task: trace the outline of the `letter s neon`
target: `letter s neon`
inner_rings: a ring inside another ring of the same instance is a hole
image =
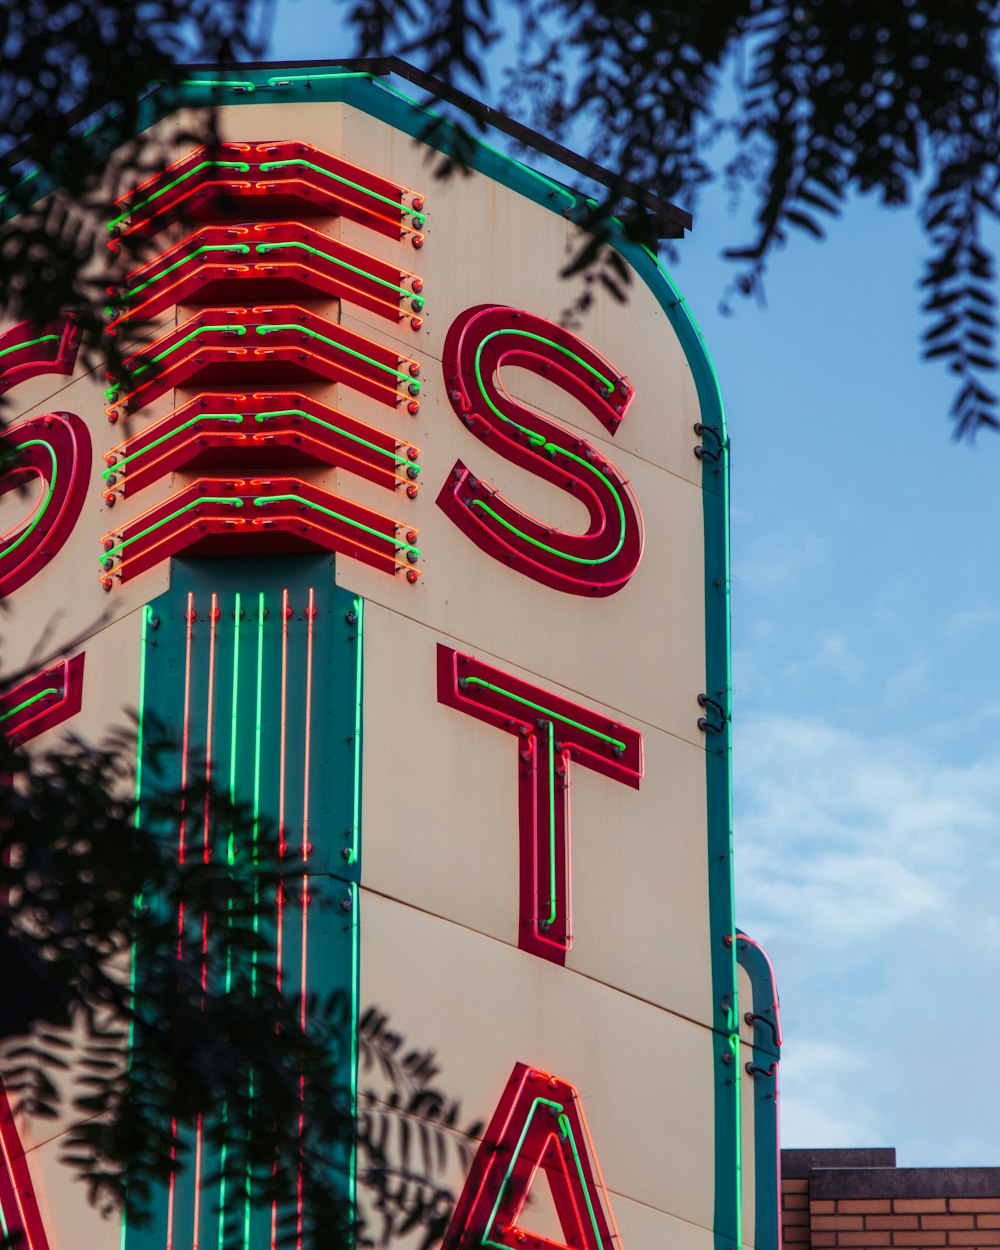
[[[628,380],[613,365],[572,333],[545,319],[510,307],[481,305],[462,312],[447,333],[442,363],[451,405],[470,431],[502,456],[570,492],[586,506],[591,522],[583,535],[555,529],[527,515],[474,475],[459,460],[436,502],[481,549],[531,578],[567,593],[605,597],[622,589],[637,568],[643,549],[643,527],[640,510],[620,470],[586,440],[516,401],[506,392],[499,373],[504,365],[521,367],[546,378],[575,398],[614,436],[634,393]]]

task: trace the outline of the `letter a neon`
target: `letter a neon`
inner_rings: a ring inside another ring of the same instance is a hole
[[[566,1081],[520,1063],[516,1064],[474,1160],[441,1248],[446,1250],[610,1250],[621,1243],[576,1089]],[[540,1170],[546,1174],[563,1234],[563,1243],[554,1242],[518,1226],[531,1186]]]

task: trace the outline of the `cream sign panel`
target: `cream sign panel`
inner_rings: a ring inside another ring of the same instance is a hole
[[[724,1246],[754,1239],[741,1225],[740,1159],[751,1176],[754,1132],[740,1125],[740,1075],[754,1031],[738,1012],[729,817],[728,632],[725,434],[713,373],[683,302],[648,251],[620,242],[631,276],[624,304],[596,283],[589,304],[567,318],[583,287],[558,275],[582,244],[586,203],[566,188],[477,144],[470,173],[437,180],[421,112],[376,80],[326,69],[283,76],[255,70],[238,104],[224,91],[219,149],[183,148],[117,206],[108,238],[123,267],[108,308],[112,330],[136,348],[115,377],[76,368],[75,324],[5,327],[0,365],[18,416],[7,436],[19,453],[5,488],[26,481],[33,496],[8,494],[0,589],[11,601],[4,658],[23,665],[45,619],[59,657],[3,696],[4,727],[26,742],[65,727],[96,737],[130,707],[176,734],[178,790],[191,760],[204,757],[276,825],[304,886],[275,916],[288,978],[308,993],[342,988],[356,1007],[379,1003],[416,1044],[436,1048],[448,1090],[486,1125],[468,1174],[451,1178],[457,1197],[445,1248]],[[32,1250],[71,1245],[80,1220],[96,1220],[87,1244],[112,1246],[117,1233],[85,1212],[59,1172],[57,1142],[8,1123],[5,1220],[29,1232]],[[161,1196],[152,1228],[125,1228],[125,1249],[196,1245],[222,1217],[189,1168]],[[156,123],[168,148],[190,119],[181,111]],[[251,1228],[249,1246],[269,1244],[265,1220]],[[204,102],[207,85],[191,83],[190,104]]]

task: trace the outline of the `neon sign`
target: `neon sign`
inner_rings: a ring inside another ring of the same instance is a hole
[[[572,945],[570,849],[570,781],[572,761],[637,789],[643,772],[642,735],[633,729],[447,647],[438,644],[438,701],[514,735],[517,747],[520,864],[518,947],[561,965]]]
[[[109,467],[103,471],[107,497],[115,493],[128,496],[177,469],[210,468],[220,464],[235,467],[250,464],[264,466],[318,464],[340,466],[389,490],[403,486],[411,499],[419,491],[419,448],[298,392],[259,392],[251,394],[203,393],[103,455]]]
[[[35,504],[22,520],[0,537],[0,598],[7,596],[35,576],[58,552],[74,527],[84,503],[91,458],[90,434],[82,420],[71,412],[57,412],[44,416],[31,418],[8,428],[0,441],[0,466],[4,471],[0,477],[0,496],[39,478],[42,489]]]
[[[68,660],[64,660],[27,679],[0,695],[0,731],[12,742],[18,744],[24,743],[75,715],[81,708],[84,655],[80,654]]]
[[[436,502],[481,549],[535,580],[570,594],[604,596],[620,590],[635,572],[642,554],[643,528],[640,511],[620,470],[590,443],[514,400],[504,387],[500,368],[516,366],[546,378],[579,401],[613,436],[633,398],[632,384],[609,362],[568,331],[540,317],[511,308],[481,305],[460,313],[447,334],[442,363],[451,405],[470,432],[505,458],[575,495],[589,511],[589,527],[583,535],[557,530],[525,514],[458,461]]]
[[[71,313],[64,313],[51,324],[39,330],[28,322],[22,322],[0,335],[0,393],[11,389],[20,383],[38,375],[53,373],[70,376],[74,367],[80,341],[80,327]]]
[[[570,1083],[518,1062],[514,1068],[476,1156],[443,1242],[443,1250],[553,1250],[560,1245],[519,1226],[530,1188],[540,1172],[547,1178],[564,1236],[564,1247],[576,1250],[612,1250],[621,1243],[577,1091]]]
[[[271,975],[284,993],[301,995],[301,1024],[304,1029],[316,1002],[337,991],[350,1007],[346,1043],[338,1059],[343,1089],[353,1088],[357,1005],[357,900],[362,848],[360,803],[364,603],[335,586],[330,556],[312,555],[297,559],[176,560],[169,589],[142,610],[139,741],[151,726],[167,727],[180,748],[162,761],[157,791],[178,796],[177,822],[161,833],[174,835],[178,863],[221,861],[240,871],[252,871],[263,830],[273,822],[287,873],[277,893],[261,897],[260,921],[273,937],[274,968],[249,979],[254,992],[267,993]],[[186,1167],[177,1166],[164,1190],[154,1230],[126,1227],[126,1246],[218,1245],[227,1220],[240,1220],[250,1247],[276,1247],[275,1230],[286,1216],[302,1220],[302,1196],[297,1211],[278,1211],[263,1199],[267,1181],[257,1174],[238,1184],[224,1176],[225,1150],[208,1130],[207,1115],[194,1126]],[[178,956],[193,963],[192,976],[205,978],[205,953],[210,917],[189,911],[178,914]],[[211,809],[211,797],[191,797],[197,778],[246,808],[248,818],[236,832]],[[354,1202],[349,1158],[334,1144],[332,1166],[345,1190],[345,1203]],[[137,795],[142,823],[152,820],[140,746]],[[135,965],[136,991],[141,995],[146,971],[140,958]],[[259,1096],[250,1077],[246,1095],[251,1107]],[[228,1110],[224,1104],[211,1111],[224,1126]]]
[[[295,477],[242,479],[201,478],[104,537],[103,585],[110,589],[113,573],[123,582],[180,552],[194,550],[203,555],[232,554],[234,545],[256,554],[276,554],[320,549],[341,552],[389,573],[404,568],[414,582],[420,571],[412,567],[420,557],[415,529],[407,529],[403,539],[398,535],[404,524]]]
[[[247,287],[253,287],[264,298],[280,300],[301,297],[340,298],[394,322],[409,316],[414,331],[422,325],[423,281],[416,275],[334,239],[309,226],[294,222],[267,223],[252,225],[206,226],[129,274],[123,287],[110,289],[109,295],[127,306],[109,325],[113,333],[128,323],[148,319],[178,303],[217,303],[246,298]]]
[[[192,317],[124,361],[125,376],[114,379],[106,395],[110,404],[121,403],[132,413],[174,387],[228,382],[246,384],[252,376],[264,382],[294,378],[341,382],[394,408],[405,399],[399,388],[415,397],[420,392],[420,363],[359,334],[293,304],[268,307],[210,308]]]
[[[358,1003],[361,815],[399,813],[385,769],[361,764],[363,599],[341,588],[373,588],[370,710],[380,736],[375,760],[397,749],[402,724],[414,729],[389,690],[388,644],[412,645],[405,698],[423,695],[435,661],[440,729],[489,752],[490,733],[451,716],[454,710],[510,735],[517,776],[518,904],[498,920],[482,873],[470,868],[473,897],[447,902],[439,853],[466,835],[460,811],[436,794],[442,826],[412,830],[438,839],[396,892],[374,897],[400,869],[383,859],[369,868],[369,933],[396,904],[420,908],[433,890],[437,917],[460,923],[522,998],[525,1021],[551,1021],[552,1045],[542,1048],[611,1119],[601,1063],[609,1045],[639,1054],[621,1032],[578,1039],[572,1017],[546,1015],[546,986],[592,1007],[590,983],[616,991],[610,932],[587,930],[590,892],[619,900],[620,873],[608,880],[579,839],[577,946],[573,947],[570,785],[574,763],[638,790],[643,773],[643,734],[616,716],[672,733],[685,749],[669,756],[693,775],[700,767],[698,733],[685,734],[683,681],[658,680],[659,703],[626,677],[619,655],[642,634],[624,619],[598,678],[573,642],[589,610],[546,594],[605,597],[626,588],[649,604],[642,515],[624,472],[649,448],[644,412],[640,453],[614,452],[614,435],[633,410],[634,384],[613,361],[551,321],[515,306],[539,280],[525,281],[522,226],[575,198],[523,167],[494,195],[501,156],[480,162],[469,202],[507,215],[493,236],[485,213],[467,215],[436,270],[448,284],[445,319],[429,317],[414,251],[425,244],[424,200],[418,192],[303,142],[230,143],[189,153],[122,199],[110,224],[114,252],[149,238],[154,246],[125,262],[109,298],[110,329],[127,341],[128,364],[106,394],[110,421],[139,417],[109,439],[96,486],[107,507],[100,579],[132,588],[107,616],[141,627],[140,729],[163,721],[180,743],[178,857],[252,856],[253,846],[218,843],[189,794],[195,769],[253,808],[254,825],[274,819],[290,878],[261,914],[277,936],[277,974],[284,985],[320,993],[345,976]],[[497,1109],[449,1229],[446,1250],[613,1250],[618,1235],[575,1090],[564,1080],[518,1063]],[[676,1214],[738,1245],[727,1167],[739,1139],[737,1076],[746,1072],[732,1035],[736,988],[717,948],[729,922],[724,848],[728,759],[720,748],[706,763],[709,903],[663,923],[668,937],[705,925],[712,952],[678,977],[711,969],[711,988],[677,1027],[697,1026],[705,1064],[687,1071],[700,1093],[681,1101],[678,1131],[715,1144],[713,1194],[681,1198]],[[216,1243],[223,1219],[245,1219],[247,1245],[271,1245],[276,1214],[219,1172],[218,1136],[198,1126],[188,1163],[164,1183],[151,1233],[127,1226],[123,1247]],[[396,432],[423,406],[433,444],[442,383],[463,428],[443,432],[458,443],[468,431],[500,456],[513,486],[488,473],[489,450],[456,451],[434,468],[436,501],[462,535],[441,521],[438,578],[406,596],[330,552],[416,583],[423,554],[408,509],[425,479],[419,448]],[[655,439],[690,504],[704,509],[705,567],[690,618],[707,620],[705,670],[693,686],[725,701],[724,642],[725,550],[724,496],[697,498],[698,475],[723,473],[674,435]],[[692,332],[636,248],[628,256],[653,293],[648,309],[678,330],[670,371],[687,356],[684,403],[712,421],[711,381],[690,348]],[[395,170],[403,145],[379,139],[370,119],[310,132]],[[12,729],[66,698],[69,670],[0,704]],[[481,591],[494,559],[531,579],[529,584],[492,570],[512,626],[477,630],[490,606],[457,604]],[[659,1178],[625,1169],[619,1152],[612,1182],[658,1215],[674,1214]],[[469,240],[509,262],[509,281],[475,290],[475,263],[455,282]],[[623,978],[652,1011],[663,1009],[676,984],[641,961]],[[500,862],[514,860],[514,781],[505,795],[501,759],[499,810],[488,815]],[[538,1236],[525,1203],[540,1173],[551,1190],[558,1223]],[[421,741],[414,755],[436,781],[459,775],[463,766]],[[471,1070],[507,1073],[514,1058],[501,1031]],[[357,89],[390,104],[398,136],[409,106],[361,74]],[[636,1115],[637,1135],[656,1138],[665,1089]],[[641,357],[619,331],[637,323],[622,318],[605,342],[616,362]],[[621,797],[638,818],[637,848],[656,835],[647,802]],[[266,82],[308,98],[329,75]],[[576,773],[578,804],[589,785],[604,813],[616,792]],[[448,229],[466,205],[465,192],[452,196],[437,225]],[[144,607],[140,575],[155,568],[158,598]],[[545,524],[544,496],[578,519]],[[385,971],[371,954],[367,968],[388,985],[411,969]],[[331,1172],[353,1187],[353,1160],[337,1158]],[[533,396],[548,382],[548,400],[517,399],[529,373]],[[206,1111],[231,1132],[233,1106]],[[443,359],[442,373],[427,377],[418,357]],[[592,630],[619,604],[589,609]],[[659,518],[676,515],[671,501],[649,500]],[[552,639],[551,606],[566,626]],[[282,122],[267,118],[264,133],[283,133]],[[702,820],[693,803],[677,820]]]
[[[175,387],[239,387],[201,393],[105,454],[104,497],[110,506],[179,469],[264,471],[318,464],[338,466],[413,500],[419,492],[419,448],[287,385],[334,381],[391,407],[418,412],[421,363],[295,303],[206,307],[130,355],[106,392],[109,419],[138,412]],[[416,528],[296,477],[239,478],[205,475],[103,537],[102,582],[107,590],[183,550],[206,555],[228,552],[232,543],[255,554],[330,549],[390,573],[403,570],[411,584],[420,577]],[[320,297],[344,299],[395,322],[408,316],[414,330],[421,324],[423,279],[295,220],[207,224],[129,273],[121,288],[110,288],[114,332],[181,302],[210,303],[223,299]],[[335,211],[380,232],[422,243],[423,197],[307,144],[226,144],[211,154],[200,148],[124,197],[110,226],[116,238],[152,235],[179,216],[224,216],[235,206],[242,215]],[[248,382],[263,388],[246,394]]]
[[[222,143],[210,152],[202,146],[154,176],[116,203],[120,213],[108,223],[109,231],[145,236],[180,218],[262,215],[270,218],[295,212],[346,217],[389,237],[407,237],[416,248],[423,244],[424,196],[308,144],[288,141],[276,143]]]

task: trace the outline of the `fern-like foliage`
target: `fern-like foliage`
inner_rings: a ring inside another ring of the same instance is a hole
[[[959,437],[998,425],[997,398],[989,379],[996,367],[994,264],[986,228],[997,215],[1000,102],[997,56],[1000,5],[994,0],[883,0],[690,0],[642,4],[629,0],[532,0],[499,6],[488,0],[429,0],[420,6],[388,0],[364,0],[353,12],[362,53],[427,49],[434,73],[483,87],[483,66],[501,64],[501,83],[489,102],[582,150],[617,173],[620,182],[601,198],[594,221],[621,216],[630,236],[649,243],[653,228],[624,189],[627,182],[693,209],[700,189],[715,179],[752,200],[753,235],[726,252],[736,265],[734,290],[759,297],[769,258],[797,233],[820,239],[855,196],[873,194],[886,206],[917,210],[930,248],[923,275],[926,359],[942,361],[958,378],[952,414]],[[571,264],[621,294],[622,287],[597,244]],[[489,50],[501,25],[508,36],[501,54]]]
[[[336,1250],[418,1231],[427,1244],[441,1233],[454,1199],[443,1175],[451,1159],[462,1160],[479,1125],[460,1126],[460,1107],[440,1090],[432,1054],[408,1048],[383,1014],[371,1009],[358,1027],[345,994],[303,998],[283,987],[277,970],[276,927],[265,922],[280,888],[290,909],[302,892],[279,850],[277,831],[204,781],[192,781],[182,798],[188,809],[207,813],[206,846],[257,845],[252,864],[222,853],[177,860],[176,827],[181,798],[157,782],[173,745],[144,726],[142,827],[137,827],[134,788],[135,739],[123,732],[96,747],[72,740],[29,754],[0,739],[0,954],[6,985],[0,1008],[0,1072],[10,1101],[31,1120],[58,1121],[63,1160],[87,1187],[92,1203],[107,1214],[123,1207],[134,1225],[147,1218],[156,1189],[194,1166],[195,1132],[200,1125],[204,1158],[216,1161],[203,1183],[251,1195],[253,1207],[276,1215],[277,1244]],[[365,1094],[356,1108],[343,1063],[356,1031],[362,1070],[380,1073],[379,1089]],[[228,1203],[220,1250],[244,1246],[244,1203]],[[349,1200],[348,1173],[355,1166],[361,1192],[357,1210]],[[141,992],[133,993],[130,967],[140,970]]]

